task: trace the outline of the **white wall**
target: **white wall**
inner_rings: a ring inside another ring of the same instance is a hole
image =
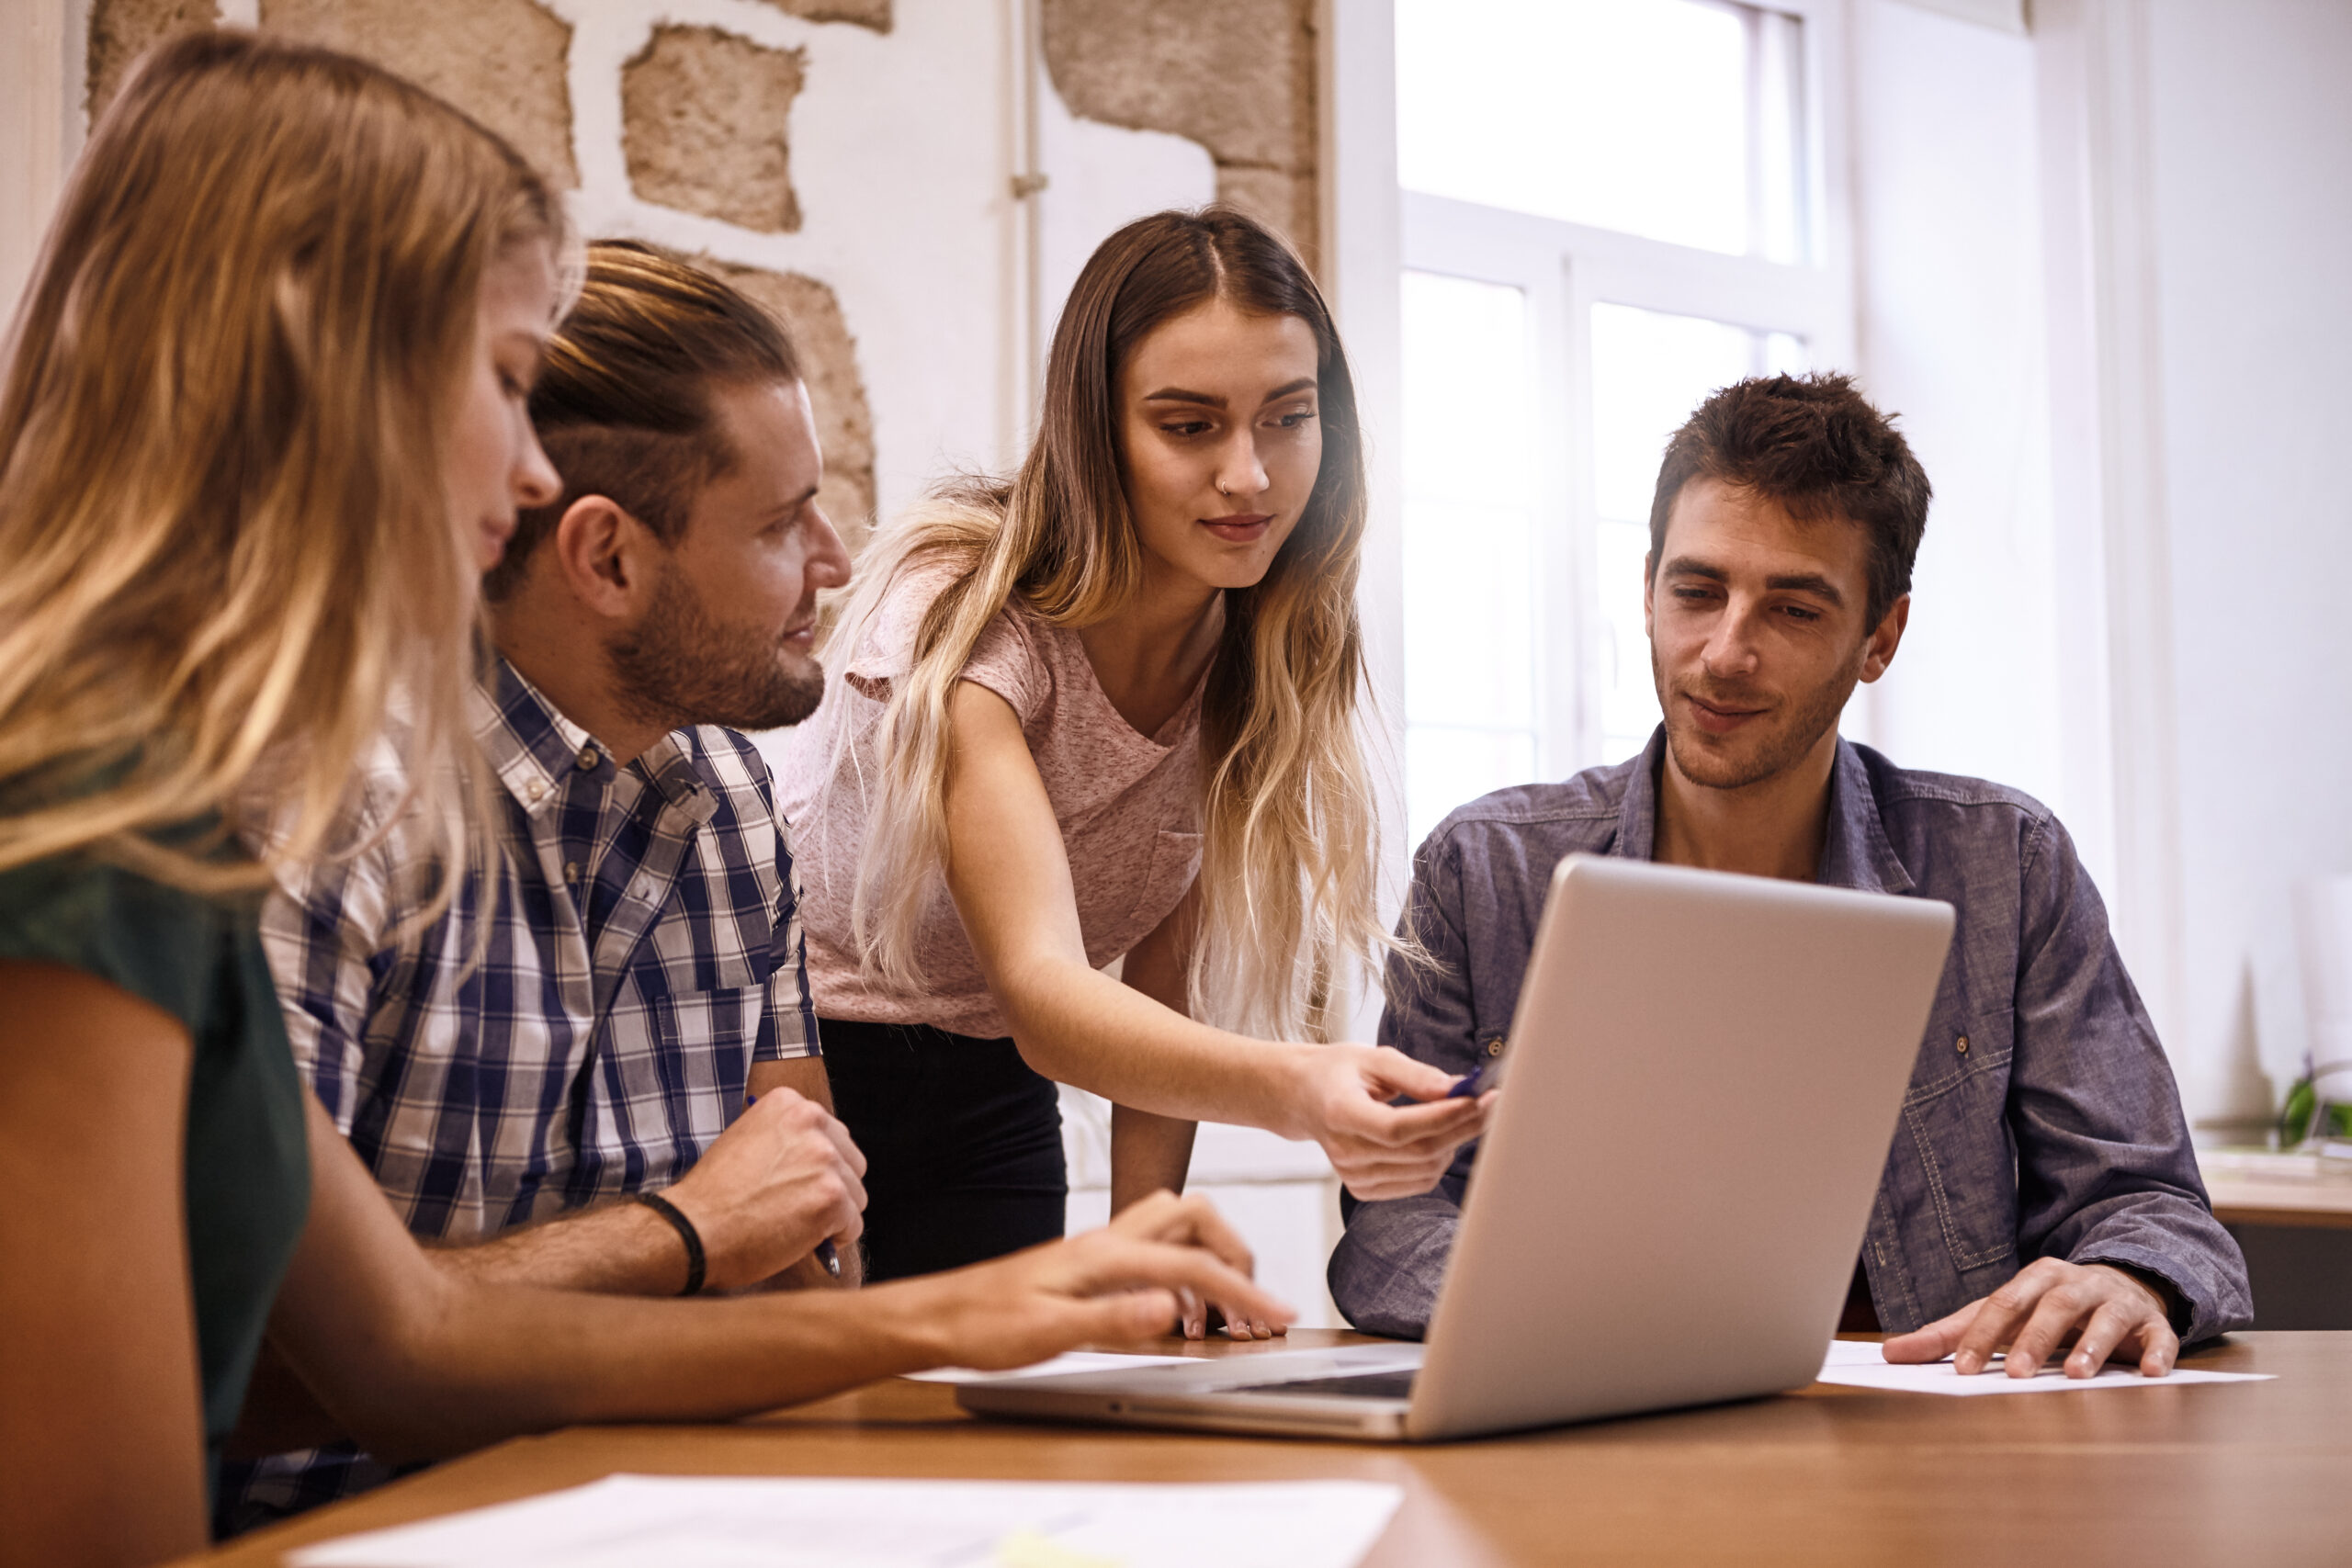
[[[2299,878],[2352,871],[2352,728],[2346,720],[2352,624],[2335,592],[2352,579],[2352,509],[2345,473],[2352,442],[2352,6],[2312,0],[2158,0],[2148,8],[2147,51],[2163,460],[2169,522],[2186,964],[2173,1047],[2194,1112],[2265,1109],[2295,1073],[2307,1039],[2289,919],[2290,887]]]
[[[56,200],[71,150],[79,143],[78,114],[73,109],[67,85],[76,79],[82,56],[64,0],[6,0],[5,31],[0,31],[0,334],[4,333],[31,272],[49,213]]]
[[[2352,318],[2342,262],[2352,237],[2352,7],[2310,0],[2219,6],[2208,0],[2049,0],[2030,39],[1888,0],[1855,0],[1856,169],[1861,363],[1872,396],[1899,411],[1939,491],[1917,571],[1912,632],[1871,715],[1886,749],[1904,763],[1992,776],[2042,796],[2075,831],[2171,1052],[2192,1120],[2266,1116],[2299,1066],[2307,1036],[2288,909],[2296,879],[2352,869],[2352,739],[2336,714],[2352,635],[2330,592],[2352,569],[2352,507],[2337,472],[2352,419]]]
[[[2032,44],[2027,38],[1887,0],[1861,0],[1853,25],[1858,344],[1864,388],[1879,406],[1895,413],[1937,491],[1916,570],[1910,626],[1894,665],[1871,696],[1875,742],[1901,765],[1987,777],[2030,792],[2070,819],[2093,794],[2068,778],[2060,743],[2057,625],[2067,597],[2056,581],[2047,401]]]

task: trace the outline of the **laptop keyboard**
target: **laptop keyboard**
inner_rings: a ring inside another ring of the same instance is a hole
[[[1416,1372],[1410,1369],[1298,1380],[1266,1384],[1248,1385],[1234,1392],[1290,1395],[1402,1399],[1409,1397]]]

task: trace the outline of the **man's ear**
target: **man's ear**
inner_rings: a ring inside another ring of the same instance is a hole
[[[1874,682],[1884,673],[1893,661],[1906,626],[1910,596],[1906,593],[1897,598],[1868,639],[1860,680],[1864,682]]]
[[[1653,604],[1656,558],[1655,552],[1648,552],[1645,556],[1644,566],[1643,605],[1645,639],[1655,640]]]
[[[660,543],[643,523],[608,497],[590,493],[577,499],[563,512],[543,549],[550,558],[548,563],[573,598],[594,615],[616,621],[634,622],[643,611],[654,580],[650,553]]]

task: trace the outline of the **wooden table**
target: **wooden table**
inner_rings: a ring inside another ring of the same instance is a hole
[[[949,1387],[892,1380],[804,1408],[732,1427],[585,1427],[505,1443],[356,1500],[256,1534],[191,1562],[259,1568],[295,1545],[580,1483],[614,1472],[1182,1482],[1361,1477],[1402,1485],[1407,1501],[1367,1562],[1377,1568],[1481,1568],[1490,1564],[1644,1563],[2260,1564],[2265,1568],[2352,1562],[2352,1333],[2249,1333],[2186,1359],[2183,1365],[2278,1373],[2278,1382],[1958,1399],[1816,1386],[1794,1396],[1417,1450],[978,1421],[957,1411]],[[1302,1345],[1350,1341],[1360,1336],[1300,1331]]]

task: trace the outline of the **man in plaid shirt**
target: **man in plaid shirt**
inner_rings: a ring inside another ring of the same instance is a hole
[[[822,674],[811,654],[818,591],[847,582],[850,561],[815,498],[822,468],[806,390],[791,347],[774,320],[724,282],[641,245],[594,245],[582,298],[551,344],[527,409],[563,482],[520,522],[487,586],[495,650],[472,702],[495,840],[458,875],[447,908],[399,823],[403,781],[390,746],[367,781],[357,836],[376,835],[365,853],[291,874],[266,905],[262,928],[296,1053],[321,1099],[410,1227],[452,1268],[547,1287],[654,1294],[854,1277],[864,1161],[832,1115],[807,979],[792,856],[759,752],[737,732],[799,722],[822,696]],[[389,1473],[348,1444],[228,1467],[218,1491],[222,1535],[344,1495]],[[266,1368],[247,1421],[289,1382]]]

